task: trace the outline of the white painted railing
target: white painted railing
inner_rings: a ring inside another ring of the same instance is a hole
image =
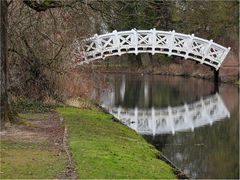
[[[158,134],[166,134],[170,133],[175,134],[175,132],[182,131],[194,130],[195,128],[203,126],[209,124],[211,125],[215,122],[221,120],[225,118],[230,117],[230,114],[224,103],[222,99],[217,92],[216,94],[205,98],[195,102],[191,104],[186,104],[182,106],[174,107],[163,108],[163,109],[154,108],[147,110],[135,108],[125,108],[120,106],[118,107],[113,107],[102,104],[102,106],[123,123],[133,129],[137,132],[141,134],[155,135]]]
[[[139,53],[150,53],[153,55],[159,53],[166,54],[170,56],[173,55],[182,57],[186,59],[192,59],[203,64],[213,67],[218,70],[230,50],[230,47],[227,48],[215,43],[211,40],[210,41],[194,36],[194,34],[188,35],[180,33],[176,33],[175,31],[157,31],[156,29],[146,30],[137,30],[133,29],[130,31],[125,31],[117,32],[116,30],[111,33],[100,35],[94,35],[94,37],[81,41],[82,42],[76,41],[74,44],[73,56],[73,60],[78,66],[84,63],[88,63],[94,60],[100,59],[104,59],[109,56],[120,55],[128,53],[133,53],[137,55]]]

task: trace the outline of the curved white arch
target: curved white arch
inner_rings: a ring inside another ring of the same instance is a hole
[[[169,56],[173,55],[183,57],[186,59],[192,59],[203,64],[213,67],[218,70],[230,50],[230,47],[227,48],[215,43],[211,39],[210,41],[194,36],[194,34],[190,35],[179,33],[174,32],[176,31],[159,31],[155,29],[147,30],[139,30],[133,29],[129,31],[123,31],[117,32],[116,30],[111,33],[100,35],[95,34],[94,37],[84,40],[80,42],[76,41],[74,44],[74,52],[73,50],[74,57],[74,61],[78,66],[84,63],[88,63],[94,60],[100,59],[104,59],[109,56],[120,55],[128,53],[133,53],[137,55],[139,53],[150,53],[153,55],[157,53],[168,54]]]
[[[226,107],[222,99],[218,93],[204,98],[203,98],[193,103],[175,107],[171,107],[160,109],[153,108],[148,110],[144,109],[133,108],[113,107],[107,105],[102,104],[102,107],[106,109],[110,113],[124,124],[141,134],[147,135],[166,134],[170,133],[175,134],[175,132],[182,131],[194,130],[195,128],[210,124],[223,119],[227,117],[230,118],[230,113]]]

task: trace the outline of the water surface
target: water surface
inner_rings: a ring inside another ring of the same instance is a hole
[[[192,178],[239,178],[239,102],[238,104],[239,94],[238,89],[234,86],[223,84],[216,88],[212,82],[204,80],[192,78],[170,77],[154,75],[131,75],[123,74],[119,75],[113,74],[106,74],[107,80],[109,86],[100,93],[100,103],[104,107],[124,124],[133,129],[144,136],[147,141],[152,144],[177,166]]]

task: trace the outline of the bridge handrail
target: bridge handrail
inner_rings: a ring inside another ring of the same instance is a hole
[[[122,54],[131,53],[135,53],[136,55],[139,53],[152,53],[153,56],[156,53],[161,53],[166,54],[170,56],[173,55],[182,57],[186,59],[192,59],[203,64],[213,67],[218,70],[226,57],[230,50],[230,47],[227,48],[214,42],[211,40],[202,39],[202,38],[187,34],[178,33],[174,31],[159,31],[155,29],[147,30],[139,30],[133,29],[129,31],[122,31],[118,32],[115,30],[109,33],[100,35],[95,34],[93,37],[84,40],[80,43],[84,46],[82,48],[86,56],[80,61],[76,63],[80,65],[86,62],[87,63],[97,59],[104,59],[109,56],[117,55],[121,56]],[[79,47],[74,49],[79,53]]]

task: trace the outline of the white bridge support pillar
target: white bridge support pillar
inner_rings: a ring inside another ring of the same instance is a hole
[[[201,64],[203,64],[205,59],[207,56],[213,42],[213,40],[211,39],[206,47],[204,52],[204,56],[202,57]]]
[[[96,34],[93,36],[97,39],[95,40],[96,42],[96,47],[98,50],[99,52],[100,50],[101,58],[105,59],[104,58],[102,48],[100,40],[98,34]]]
[[[189,39],[187,43],[186,44],[186,53],[184,57],[184,59],[187,59],[188,57],[189,52],[190,52],[194,37],[194,34],[190,35],[189,34]]]
[[[154,28],[150,31],[152,32],[151,36],[152,48],[152,55],[156,54],[155,53],[156,43],[156,37],[157,39],[156,34],[156,29]]]
[[[225,50],[221,58],[222,59],[222,63],[223,62],[226,57],[231,49],[231,47],[228,47],[227,50]],[[217,65],[219,66],[216,67],[217,70],[220,68],[221,64],[221,63]]]
[[[169,48],[168,56],[171,56],[172,55],[172,51],[174,43],[175,37],[175,31],[174,29],[171,33],[171,37],[170,37],[168,46]]]
[[[138,35],[136,30],[134,29],[131,30],[133,34],[132,41],[132,45],[134,46],[135,50],[135,55],[138,55]]]
[[[118,35],[118,33],[115,29],[113,32],[115,38],[114,39],[114,43],[117,48],[118,52],[119,57],[121,55],[120,42]]]

